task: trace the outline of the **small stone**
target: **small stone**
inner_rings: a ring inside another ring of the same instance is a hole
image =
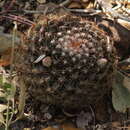
[[[46,56],[48,57],[45,57],[42,61],[43,66],[48,67],[50,67],[52,64],[52,60],[50,56]]]

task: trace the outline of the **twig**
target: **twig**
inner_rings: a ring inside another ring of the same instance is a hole
[[[90,15],[102,13],[102,11],[100,10],[88,9],[66,9],[71,12],[84,13],[89,13]]]
[[[113,9],[115,8],[112,8],[112,4],[108,1],[110,0],[96,0],[99,5],[100,5],[102,9],[106,14],[107,15],[112,17],[110,18],[116,19],[120,19],[124,20],[128,22],[130,22],[130,18],[128,18],[124,16],[123,15],[118,13],[118,12]]]
[[[5,130],[8,130],[9,124],[9,99],[7,102],[7,108],[6,115],[7,113],[6,117]]]
[[[61,7],[68,5],[71,1],[72,0],[67,0],[59,4],[60,8]]]
[[[10,4],[7,8],[7,9],[1,12],[0,13],[1,14],[7,13],[11,8],[13,5],[15,1],[16,0],[12,0],[10,3]]]
[[[35,24],[35,23],[27,19],[20,16],[13,15],[11,14],[7,14],[9,15],[2,16],[2,17],[10,19],[21,23],[26,24],[31,26]]]

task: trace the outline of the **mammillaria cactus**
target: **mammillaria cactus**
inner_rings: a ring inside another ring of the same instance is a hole
[[[20,79],[22,78],[27,86],[28,94],[37,101],[48,104],[53,104],[67,109],[72,108],[81,108],[89,104],[93,104],[101,98],[105,94],[111,89],[111,85],[113,70],[116,61],[116,57],[115,48],[114,49],[112,38],[108,36],[105,32],[98,28],[94,22],[90,22],[89,20],[69,14],[66,14],[61,16],[55,15],[51,15],[47,16],[47,22],[42,22],[45,20],[39,20],[36,26],[32,31],[30,35],[26,38],[27,40],[22,50],[19,50],[20,56],[16,55],[16,60],[15,67]]]

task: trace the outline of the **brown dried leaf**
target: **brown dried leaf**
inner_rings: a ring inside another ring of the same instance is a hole
[[[115,127],[120,127],[121,125],[121,123],[116,121],[117,122],[112,122],[112,127],[117,128]]]
[[[93,8],[94,7],[94,3],[90,2],[86,3],[83,3],[82,6],[86,9]]]
[[[126,87],[129,91],[130,93],[130,78],[126,77],[124,77],[123,83],[124,87]]]
[[[7,109],[7,105],[0,104],[0,113]]]
[[[4,51],[1,55],[0,64],[0,66],[6,66],[10,64],[11,50],[11,48],[8,48],[8,49]]]
[[[115,109],[116,110],[120,112],[124,112],[128,109],[126,108],[130,108],[130,91],[128,89],[129,86],[130,88],[129,83],[127,87],[125,86],[124,86],[123,82],[125,77],[122,73],[117,71],[115,74],[115,79],[113,83],[112,98],[113,105]]]
[[[74,8],[82,8],[81,4],[77,2],[72,2],[68,7],[69,9]]]
[[[127,29],[130,30],[130,22],[124,21],[126,20],[118,19],[117,18],[117,22]]]

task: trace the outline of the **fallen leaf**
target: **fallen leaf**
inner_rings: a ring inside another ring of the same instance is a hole
[[[0,66],[8,66],[10,63],[11,51],[12,49],[11,48],[7,48],[7,50],[6,50],[3,52],[2,52],[0,60]]]
[[[1,30],[0,33],[0,57],[1,55],[0,62],[0,66],[6,66],[10,64],[10,59],[12,44],[13,35],[11,34],[3,33]],[[20,37],[19,39],[16,35],[15,40],[14,42],[15,44],[16,45],[20,44]]]
[[[0,113],[7,109],[7,105],[0,104]]]
[[[114,122],[112,122],[112,127],[117,128],[115,127],[120,127],[121,125],[121,123],[116,121]]]
[[[130,93],[130,78],[126,77],[124,77],[123,83],[124,87],[126,87],[129,91]]]
[[[94,8],[94,3],[90,1],[86,3],[82,3],[82,6],[86,9]]]
[[[127,87],[124,86],[123,82],[125,78],[125,77],[121,72],[117,71],[116,70],[115,77],[113,84],[112,97],[112,99],[113,105],[116,111],[123,112],[125,112],[127,108],[130,108],[130,91],[128,89],[129,86],[130,88],[129,83]]]
[[[7,49],[12,47],[12,40],[13,36],[11,34],[7,34],[0,32],[0,54],[1,54],[7,50],[9,50]],[[17,37],[15,37],[15,45],[18,45],[20,43],[20,39]]]
[[[130,30],[130,22],[125,21],[127,20],[117,19],[117,22],[127,29]]]
[[[73,3],[70,3],[68,7],[69,9],[76,8],[81,8],[82,7],[80,3],[76,2],[71,2]]]

